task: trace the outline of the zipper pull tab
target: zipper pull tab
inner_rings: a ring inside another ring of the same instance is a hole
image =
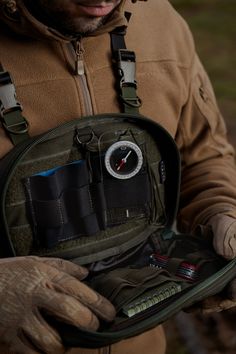
[[[74,46],[76,56],[75,65],[75,71],[76,75],[83,76],[85,72],[84,65],[83,55],[84,57],[84,49],[82,45],[81,40],[77,40]]]

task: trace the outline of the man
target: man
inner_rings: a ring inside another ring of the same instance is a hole
[[[143,103],[140,112],[163,126],[175,139],[182,157],[182,177],[181,200],[178,218],[178,229],[184,232],[191,232],[200,226],[211,225],[214,233],[214,245],[217,252],[230,260],[236,256],[236,173],[232,147],[227,143],[225,126],[217,107],[210,83],[195,52],[191,35],[186,25],[166,0],[150,0],[146,3],[124,0],[1,0],[0,60],[5,70],[10,72],[14,80],[18,99],[24,107],[24,114],[29,123],[29,131],[32,136],[42,133],[64,122],[78,117],[95,114],[120,111],[112,69],[109,32],[118,26],[127,25],[126,46],[136,52],[137,61],[138,94]],[[63,260],[31,257],[1,259],[0,264],[0,297],[1,301],[0,318],[0,340],[3,346],[0,353],[64,353],[65,349],[57,332],[43,319],[38,308],[42,308],[60,319],[86,329],[97,330],[100,319],[111,321],[114,317],[114,308],[106,299],[94,292],[81,282],[87,275],[86,269]],[[165,342],[162,328],[158,327],[139,336],[100,350],[71,349],[67,353],[150,353],[161,354],[165,352]],[[0,133],[0,153],[2,157],[12,148],[12,144],[2,127]],[[231,284],[231,298],[236,298],[235,282]],[[128,24],[123,11],[129,11],[133,14]]]

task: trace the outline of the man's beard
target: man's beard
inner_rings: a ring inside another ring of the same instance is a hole
[[[87,34],[91,33],[95,31],[100,27],[101,27],[106,18],[105,17],[101,18],[96,18],[90,19],[81,17],[76,21],[71,21],[71,19],[67,19],[65,18],[61,19],[54,16],[53,20],[50,18],[48,18],[48,24],[53,28],[57,30],[63,34],[71,36],[82,34]]]
[[[83,34],[88,34],[93,32],[100,28],[107,19],[112,14],[102,17],[96,17],[80,16],[77,18],[72,18],[63,11],[60,10],[60,6],[57,6],[57,0],[24,0],[27,7],[32,14],[34,16],[41,22],[50,27],[55,29],[61,33],[69,36],[73,36]]]

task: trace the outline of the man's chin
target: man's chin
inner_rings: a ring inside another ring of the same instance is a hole
[[[95,18],[91,18],[85,17],[87,18],[81,18],[77,21],[75,21],[72,23],[68,21],[68,22],[58,24],[57,29],[60,32],[64,34],[70,35],[72,36],[80,34],[90,34],[94,32],[100,28],[103,24],[105,20],[105,17]]]

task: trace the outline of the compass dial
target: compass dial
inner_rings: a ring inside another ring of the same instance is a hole
[[[105,165],[108,172],[114,177],[120,179],[128,179],[134,177],[140,170],[142,166],[143,162],[143,157],[142,152],[139,147],[135,143],[128,141],[119,141],[110,146],[107,151],[105,155]]]

